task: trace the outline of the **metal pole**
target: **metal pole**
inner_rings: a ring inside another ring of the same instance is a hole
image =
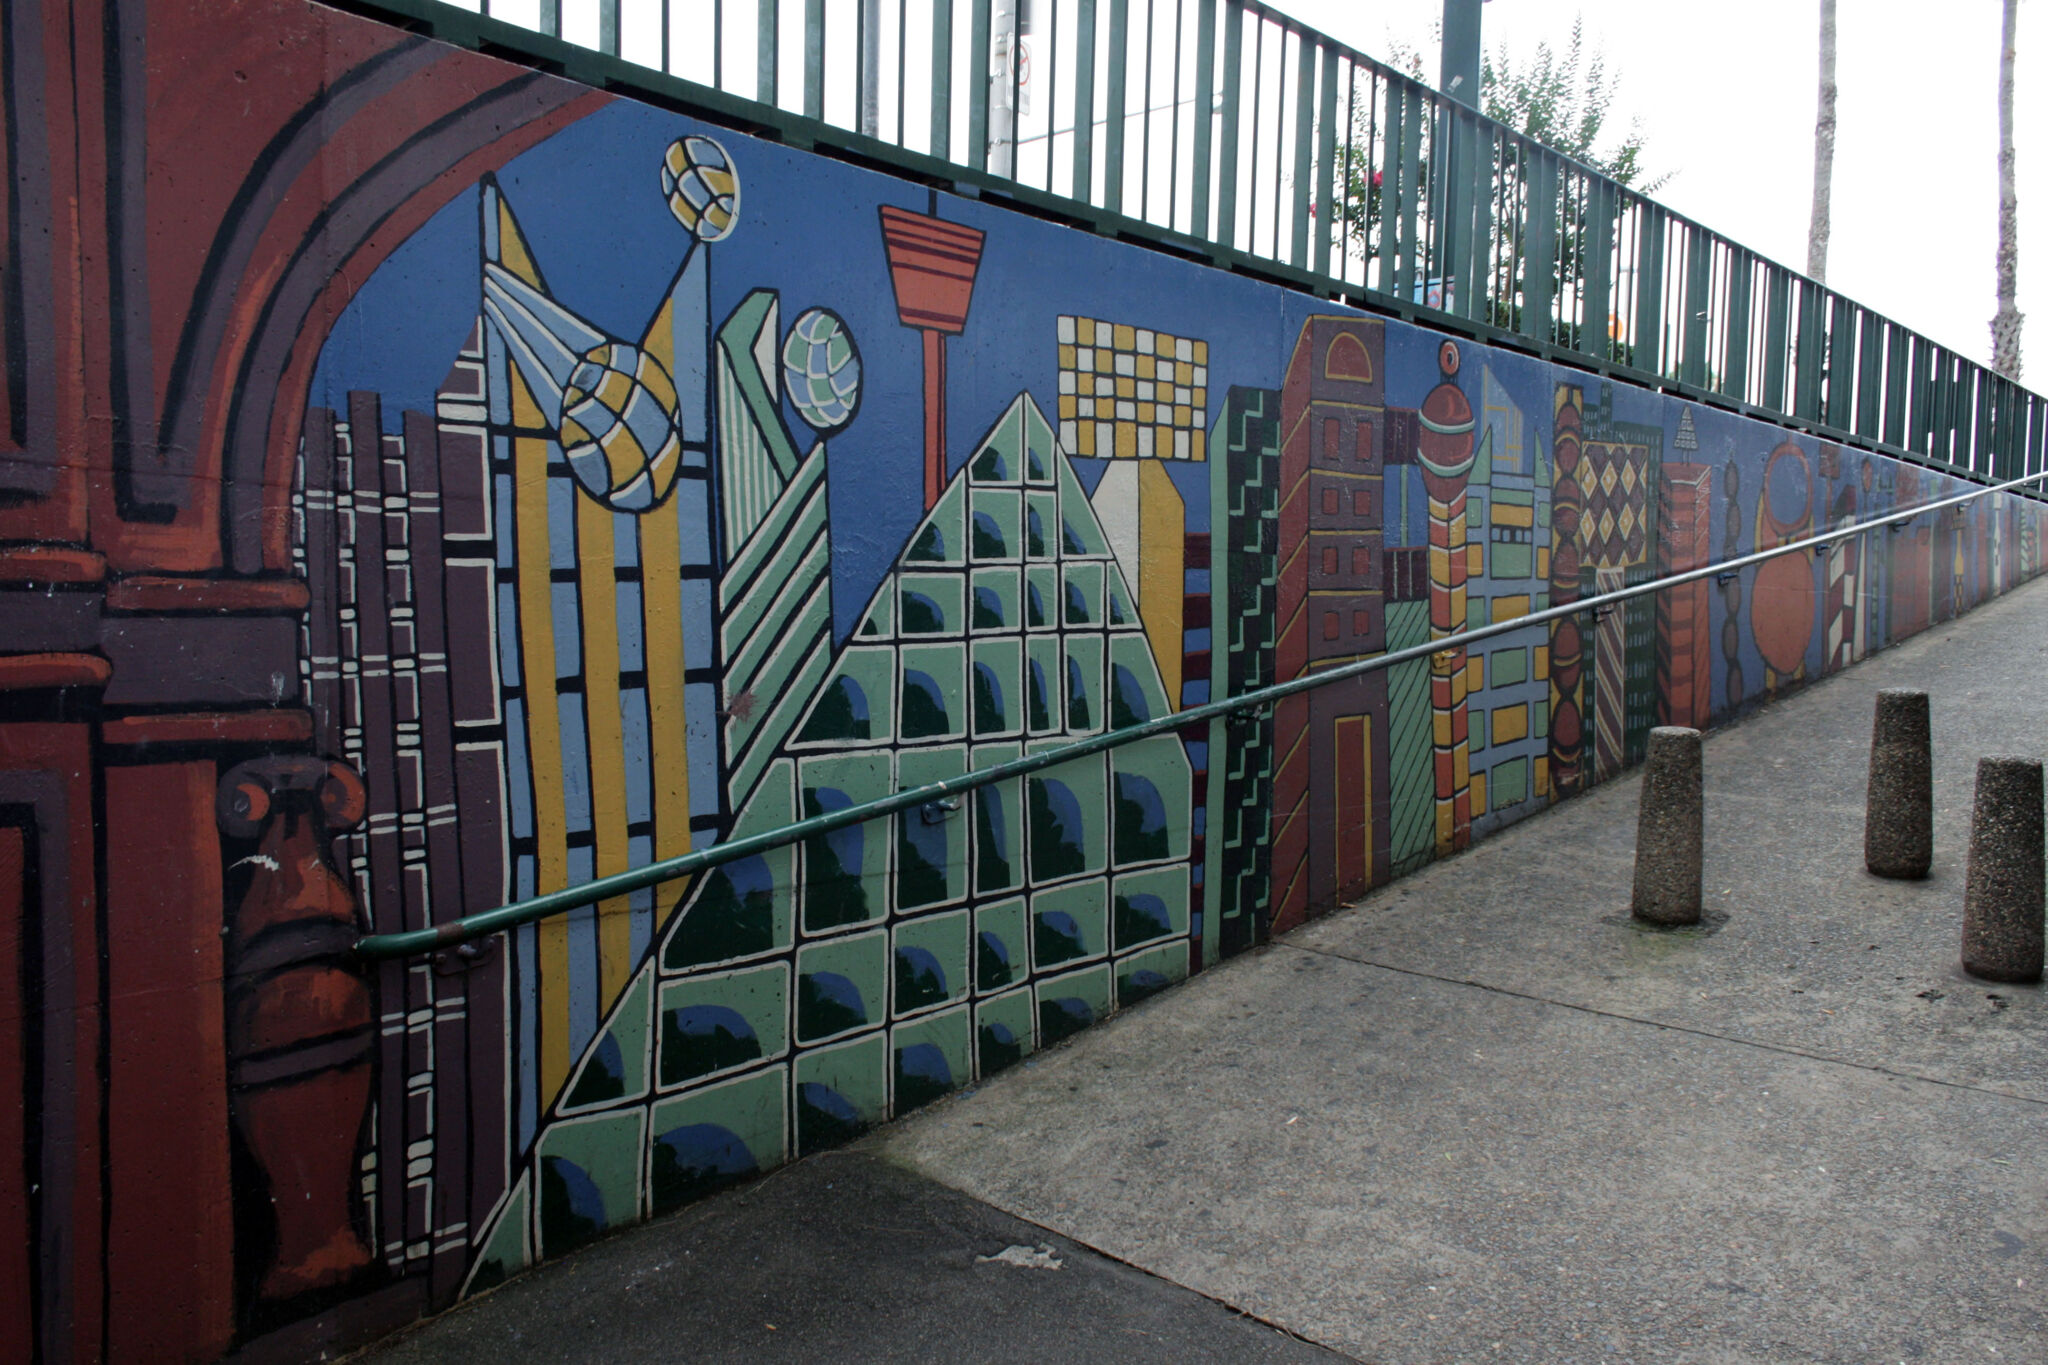
[[[1017,111],[1013,106],[1013,68],[1020,40],[1019,11],[1022,0],[994,0],[992,30],[987,69],[989,126],[987,169],[992,174],[1014,179],[1017,124]]]
[[[860,30],[861,34],[859,132],[871,138],[879,136],[881,41],[880,29],[881,0],[861,0]]]
[[[1481,38],[1481,0],[1444,0],[1440,78],[1440,88],[1446,96],[1476,110],[1480,108]]]
[[[1441,249],[1435,261],[1441,280],[1445,310],[1456,311],[1452,292],[1475,289],[1478,281],[1456,279],[1457,265],[1469,248],[1471,205],[1469,184],[1476,147],[1475,130],[1447,108],[1440,113],[1432,178],[1442,190],[1430,197],[1442,204],[1444,217],[1440,233]],[[1481,0],[1444,0],[1439,87],[1448,101],[1476,111],[1480,107],[1481,27]]]
[[[1599,611],[1685,583],[1732,574],[1782,556],[1806,552],[1980,498],[2048,479],[2047,470],[1839,526],[1781,545],[1474,628],[1174,712],[779,827],[736,838],[619,873],[422,929],[368,936],[355,942],[354,953],[369,960],[405,957],[467,942],[518,925],[632,892],[809,837],[933,803],[951,802],[963,793],[1157,735],[1275,702],[1290,696],[1432,656],[1438,652],[1580,614]]]

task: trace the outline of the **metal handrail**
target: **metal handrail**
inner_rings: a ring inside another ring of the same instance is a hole
[[[1996,479],[2043,468],[2048,459],[2048,399],[1255,0],[1028,0],[1038,11],[1027,86],[1005,29],[1027,0],[851,0],[856,42],[842,41],[826,0],[538,0],[533,29],[492,17],[495,0],[337,0],[461,44],[1389,312],[1907,459]],[[1045,136],[1028,138],[1016,105],[1031,88],[1044,96]]]
[[[1200,705],[1033,754],[708,847],[424,929],[363,937],[353,950],[366,959],[397,958],[442,949],[569,910],[636,891],[827,832],[916,808],[1002,781],[1206,721],[1266,705],[1286,697],[1542,623],[1602,608],[1684,583],[1734,572],[1784,555],[1801,552],[1991,494],[2006,492],[2048,478],[2047,470],[1843,526],[1790,543],[1472,629]]]

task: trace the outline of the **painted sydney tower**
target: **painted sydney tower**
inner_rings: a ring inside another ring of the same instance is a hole
[[[1454,380],[1461,365],[1457,345],[1446,340],[1439,348],[1440,383],[1426,396],[1419,414],[1419,456],[1428,503],[1431,639],[1441,639],[1461,634],[1467,623],[1467,480],[1475,459],[1474,415],[1470,403]],[[1469,845],[1471,810],[1467,691],[1467,652],[1455,644],[1432,655],[1431,665],[1437,849],[1440,855]]]

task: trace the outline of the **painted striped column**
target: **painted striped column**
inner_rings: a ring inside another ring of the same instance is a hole
[[[1467,480],[1475,459],[1474,414],[1468,399],[1453,381],[1461,363],[1456,344],[1446,340],[1439,349],[1440,383],[1426,397],[1420,412],[1419,461],[1422,467],[1429,514],[1430,638],[1443,639],[1462,633],[1467,621]],[[1432,732],[1436,806],[1436,847],[1440,855],[1469,845],[1471,816],[1467,652],[1455,645],[1438,652],[1431,660]]]

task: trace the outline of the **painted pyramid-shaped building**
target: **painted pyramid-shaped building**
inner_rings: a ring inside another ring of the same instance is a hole
[[[474,1280],[479,1286],[614,1225],[669,1208],[853,1134],[991,1072],[1187,974],[1192,771],[1180,741],[1165,735],[983,789],[958,801],[865,823],[715,869],[700,878],[579,1064],[487,1240]],[[736,838],[1167,713],[1167,695],[1131,594],[1088,499],[1041,412],[1022,395],[992,428],[918,528],[736,816]]]

